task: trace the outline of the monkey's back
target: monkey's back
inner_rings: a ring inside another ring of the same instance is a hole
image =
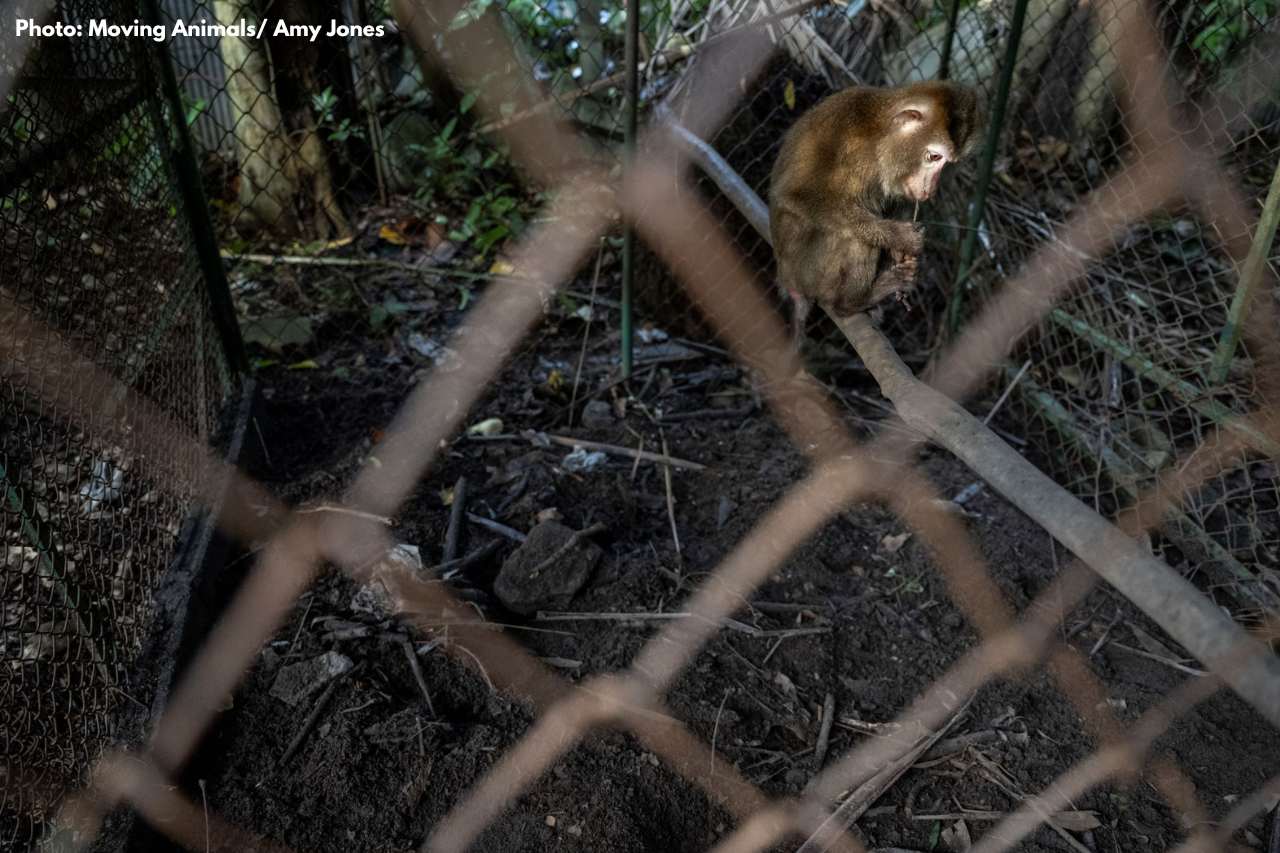
[[[816,195],[845,197],[864,206],[878,206],[884,202],[873,178],[875,170],[875,141],[883,132],[878,117],[887,98],[886,90],[864,87],[851,87],[830,96],[801,115],[785,135],[771,173],[770,200],[771,208],[785,196],[795,196],[812,201]]]
[[[885,90],[854,86],[830,96],[801,116],[786,134],[771,174],[770,191],[771,236],[778,266],[778,277],[784,288],[817,300],[830,301],[851,282],[870,282],[878,263],[880,251],[859,238],[856,228],[844,227],[844,222],[858,210],[880,215],[886,201],[875,178],[875,139],[882,132],[876,119],[887,97]]]

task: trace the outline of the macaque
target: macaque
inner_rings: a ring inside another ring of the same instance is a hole
[[[770,191],[771,234],[781,287],[793,302],[793,339],[799,346],[811,305],[815,301],[842,318],[866,310],[892,295],[901,300],[913,285],[924,236],[915,223],[885,218],[888,209],[904,200],[919,203],[935,195],[944,166],[968,155],[977,144],[979,112],[976,90],[951,82],[922,82],[896,88],[853,87],[832,95],[804,114],[787,133],[772,172]]]

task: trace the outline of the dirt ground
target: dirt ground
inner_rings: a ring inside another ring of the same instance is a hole
[[[573,316],[552,317],[494,383],[467,422],[500,417],[504,439],[455,438],[396,520],[395,537],[419,548],[424,565],[439,563],[449,512],[443,494],[465,475],[468,511],[527,533],[552,508],[576,531],[600,522],[602,557],[566,609],[582,614],[672,612],[806,469],[806,463],[754,401],[744,374],[722,352],[670,341],[643,346],[635,382],[606,389],[617,344],[611,312],[597,311],[577,398],[599,400],[588,427],[567,419],[584,323]],[[368,619],[352,607],[354,584],[331,572],[302,598],[241,688],[195,763],[211,808],[244,827],[303,851],[413,850],[534,722],[521,699],[494,692],[476,670],[421,641],[419,661],[435,710],[430,713],[400,647],[376,636],[326,640],[335,625]],[[813,755],[824,696],[834,696],[836,716],[827,764],[892,719],[975,643],[975,634],[954,607],[926,551],[893,516],[876,506],[848,509],[799,550],[735,617],[772,635],[723,628],[669,692],[669,708],[701,738],[772,796],[797,793],[815,773]],[[975,744],[912,768],[856,825],[870,846],[919,851],[951,849],[958,819],[975,839],[1024,796],[1036,793],[1095,748],[1076,712],[1042,671],[1024,681],[997,681],[984,689],[950,735],[974,735]],[[474,849],[484,851],[694,851],[707,849],[735,826],[729,815],[625,734],[602,732],[573,749],[493,824]],[[319,370],[263,369],[261,431],[270,459],[261,477],[292,501],[335,494],[352,475],[429,361],[404,343],[411,330],[438,341],[462,316],[450,303],[374,338],[333,333]],[[572,682],[625,667],[662,623],[652,620],[548,621],[509,612],[493,594],[495,576],[516,544],[474,523],[466,525],[461,554],[498,542],[491,556],[468,567],[449,584]],[[1161,740],[1157,751],[1185,769],[1211,819],[1278,770],[1280,735],[1234,696],[1221,693],[1188,714]],[[967,495],[960,509],[1007,598],[1020,610],[1047,586],[1067,558],[1045,533],[945,453],[926,449],[921,463],[945,496]],[[1121,720],[1133,720],[1188,675],[1122,648],[1143,648],[1134,626],[1175,645],[1116,594],[1098,589],[1061,627],[1106,687],[1106,701]],[[1093,790],[1074,804],[1082,814],[1074,831],[1039,830],[1019,850],[1146,851],[1175,847],[1187,830],[1145,777]],[[361,666],[341,683],[295,755],[281,760],[315,700],[314,694],[292,707],[271,693],[282,669],[332,650]],[[611,455],[588,471],[569,471],[569,447],[541,447],[519,434],[535,430],[657,450],[665,437],[672,455],[706,465],[705,471],[672,470],[676,552],[661,466]],[[852,366],[837,376],[851,426],[865,437],[886,414],[870,378]],[[1258,817],[1236,841],[1260,851],[1271,827]]]

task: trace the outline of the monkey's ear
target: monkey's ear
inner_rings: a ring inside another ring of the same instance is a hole
[[[898,128],[904,130],[913,128],[923,122],[924,116],[921,110],[911,107],[904,107],[894,114],[892,121],[893,125]]]

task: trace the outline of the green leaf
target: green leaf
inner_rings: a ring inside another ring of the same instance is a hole
[[[506,236],[510,233],[510,229],[505,225],[498,225],[488,230],[477,239],[476,244],[477,249],[481,252],[487,251],[492,245]]]
[[[935,821],[932,825],[929,836],[928,843],[928,849],[933,850],[937,848],[940,840],[942,828],[942,823]]]
[[[310,318],[298,315],[283,315],[258,318],[245,323],[242,327],[242,335],[245,343],[255,344],[276,354],[291,346],[303,346],[311,342],[314,337],[313,325]]]
[[[472,107],[476,101],[478,96],[478,92],[469,92],[464,95],[460,103],[459,107],[461,114],[466,114]]]

